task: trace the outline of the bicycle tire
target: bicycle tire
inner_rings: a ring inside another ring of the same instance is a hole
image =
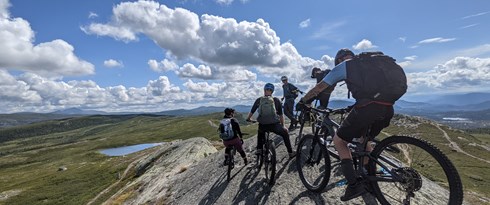
[[[298,132],[298,136],[295,139],[295,146],[297,146],[300,140],[303,136],[303,132],[305,123],[304,114],[304,110],[300,115],[299,121],[300,127]]]
[[[265,166],[264,166],[266,178],[268,182],[269,186],[270,185],[274,184],[275,180],[276,168],[276,153],[274,143],[272,140],[269,140],[266,145],[267,146],[266,150],[267,150],[265,157],[264,155],[264,160]]]
[[[231,179],[231,171],[234,167],[234,156],[236,152],[236,148],[235,150],[234,146],[230,152],[230,155],[227,161],[228,161],[227,164],[228,162],[227,171],[227,181],[230,181]]]
[[[463,192],[461,180],[456,169],[450,160],[437,147],[426,141],[417,138],[405,136],[392,136],[383,140],[376,146],[371,154],[374,158],[384,161],[390,161],[394,166],[396,162],[403,166],[390,171],[398,170],[395,173],[403,178],[403,183],[399,182],[371,182],[370,184],[375,195],[381,204],[401,204],[406,203],[402,197],[410,196],[408,201],[415,201],[419,204],[443,204],[458,205],[462,204],[463,198]],[[370,159],[370,164],[369,175],[376,175],[375,162]],[[401,153],[394,153],[390,147],[395,147],[399,149]],[[430,197],[426,197],[415,198],[418,196],[423,196],[428,194]],[[419,163],[418,159],[422,159]],[[422,192],[418,193],[422,188]]]
[[[329,155],[325,146],[321,144],[315,136],[310,134],[307,134],[301,139],[298,148],[297,146],[296,166],[300,178],[304,186],[309,190],[315,192],[321,192],[327,185],[329,181],[330,177],[331,168],[331,164]],[[317,156],[317,159],[312,158]]]

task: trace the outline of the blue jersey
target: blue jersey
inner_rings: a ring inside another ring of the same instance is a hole
[[[341,81],[346,80],[347,76],[346,71],[346,61],[343,61],[343,62],[334,67],[323,79],[322,81],[323,81],[329,85],[330,86],[331,86]]]

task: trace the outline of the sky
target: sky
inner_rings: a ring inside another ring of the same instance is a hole
[[[276,84],[275,96],[282,97],[280,77],[286,75],[290,82],[304,91],[311,89],[317,82],[310,77],[312,67],[333,69],[333,57],[340,48],[348,48],[357,53],[368,51],[381,51],[395,58],[407,74],[409,90],[402,100],[422,101],[429,96],[473,92],[490,92],[490,0],[454,1],[397,1],[385,0],[373,1],[267,0],[168,0],[164,1],[60,0],[41,1],[37,0],[0,0],[0,113],[31,112],[48,112],[71,108],[116,112],[154,112],[182,108],[187,109],[203,106],[251,105],[255,99],[263,94],[263,85],[268,82]],[[332,99],[347,99],[346,85],[335,88]]]

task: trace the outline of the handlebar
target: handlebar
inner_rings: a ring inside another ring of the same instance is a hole
[[[325,108],[327,109],[319,109],[311,107],[306,107],[306,109],[314,110],[314,111],[325,114],[345,114],[349,112],[350,112],[351,108],[352,109],[349,105],[349,107],[337,109]]]
[[[255,120],[248,119],[245,121],[252,123],[257,123],[257,121]]]

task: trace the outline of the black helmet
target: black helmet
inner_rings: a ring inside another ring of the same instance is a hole
[[[311,78],[316,78],[316,75],[315,74],[319,71],[321,71],[321,69],[317,67],[315,67],[312,69]]]
[[[337,53],[335,57],[335,66],[336,66],[341,63],[341,60],[345,57],[349,55],[353,57],[355,54],[350,50],[346,48],[342,48],[344,49],[340,49]]]
[[[229,116],[236,111],[234,110],[236,109],[230,108],[226,108],[224,111],[225,115]]]
[[[282,76],[281,78],[281,82],[282,81],[288,80],[287,76]]]

